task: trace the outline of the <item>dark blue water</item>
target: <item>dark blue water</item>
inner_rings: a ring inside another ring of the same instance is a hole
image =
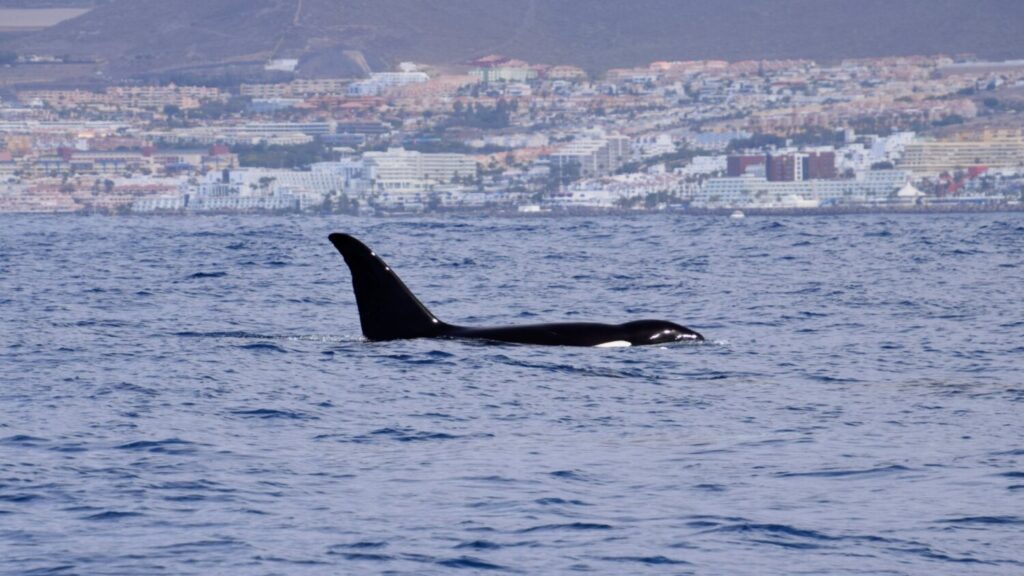
[[[12,574],[445,574],[457,572],[663,574],[1022,574],[1024,562],[1024,214],[767,218],[640,217],[591,219],[387,220],[240,217],[176,218],[3,217],[0,225],[0,572]],[[330,231],[353,232],[378,251],[441,319],[473,325],[587,320],[617,322],[646,317],[674,320],[705,333],[707,345],[613,349],[568,349],[437,341],[363,342],[346,267],[325,238]]]

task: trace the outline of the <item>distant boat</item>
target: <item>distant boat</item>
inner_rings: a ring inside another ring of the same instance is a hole
[[[730,218],[735,219],[741,219],[745,218],[745,215],[743,211],[739,210],[735,210],[735,211],[731,213]]]

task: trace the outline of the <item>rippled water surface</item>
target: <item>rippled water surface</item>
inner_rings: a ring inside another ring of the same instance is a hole
[[[0,566],[2,573],[133,574],[446,574],[456,572],[667,574],[1022,574],[1024,563],[1024,215],[996,214],[764,218],[637,217],[633,218],[389,220],[264,217],[151,218],[3,217],[0,223]],[[688,325],[709,338],[705,345],[614,349],[551,348],[428,340],[369,343],[362,341],[348,271],[325,237],[332,231],[352,232],[378,251],[438,317],[469,325],[662,318]]]

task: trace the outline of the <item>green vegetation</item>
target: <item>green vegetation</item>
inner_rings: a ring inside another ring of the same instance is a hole
[[[494,154],[504,152],[508,152],[511,148],[489,145],[479,148],[475,148],[467,145],[462,142],[449,140],[416,139],[403,142],[402,146],[408,150],[418,151],[422,153],[455,153],[473,155]]]
[[[515,111],[518,106],[516,102],[499,99],[494,106],[490,107],[483,105],[471,103],[467,106],[458,101],[454,104],[452,113],[448,121],[449,126],[462,126],[486,129],[497,129],[509,127],[511,113]]]
[[[828,145],[841,146],[843,143],[843,134],[833,128],[829,127],[812,126],[801,132],[795,133],[790,136],[793,145],[800,146],[823,146]]]
[[[770,134],[755,134],[748,138],[732,140],[726,148],[726,152],[731,153],[739,152],[747,149],[760,150],[768,147],[772,147],[776,148],[786,146],[786,141],[784,138]]]
[[[695,156],[702,152],[683,147],[673,152],[657,156],[643,160],[630,162],[622,165],[616,172],[616,174],[622,174],[637,173],[650,166],[664,164],[668,170],[681,167],[687,164]]]
[[[932,126],[948,126],[960,124],[963,124],[965,120],[962,116],[956,114],[952,114],[939,120],[932,122]]]
[[[802,131],[793,133],[784,138],[773,134],[755,134],[749,138],[732,140],[726,149],[727,153],[736,153],[747,149],[760,150],[767,148],[780,148],[788,145],[797,146],[824,146],[828,145],[839,146],[843,145],[843,133],[831,127],[810,126]],[[887,127],[887,134],[892,131],[891,127]],[[864,130],[869,133],[879,133],[871,130]]]
[[[292,146],[284,146],[260,144],[253,146],[237,145],[232,148],[233,152],[238,153],[239,163],[242,167],[258,167],[284,169],[295,169],[307,167],[313,163],[331,159],[330,151],[317,140],[307,144]]]
[[[234,96],[225,102],[215,101],[211,100],[202,102],[199,109],[190,111],[189,116],[190,119],[222,119],[239,115],[247,111],[251,103],[251,98],[242,96]]]
[[[989,113],[1013,112],[1024,112],[1024,100],[1014,99],[1001,99],[994,97],[986,97],[982,102],[986,109]]]
[[[325,196],[323,202],[317,211],[323,214],[331,214],[336,213],[343,214],[358,215],[359,211],[359,200],[351,198],[345,193],[340,193],[340,196],[336,191],[332,191]]]
[[[631,209],[642,203],[644,208],[650,210],[656,209],[660,205],[673,203],[680,200],[677,196],[667,191],[662,191],[658,192],[650,193],[643,196],[637,196],[619,199],[616,203],[618,207],[625,209]]]

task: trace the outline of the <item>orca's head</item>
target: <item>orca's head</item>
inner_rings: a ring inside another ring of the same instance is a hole
[[[628,332],[628,340],[633,346],[659,344],[665,344],[679,342],[687,342],[691,343],[704,341],[704,337],[700,334],[683,326],[668,321],[656,320],[639,320],[622,325]]]

